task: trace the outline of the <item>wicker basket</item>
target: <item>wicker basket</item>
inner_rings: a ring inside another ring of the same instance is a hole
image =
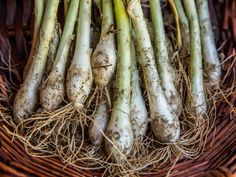
[[[236,93],[235,91],[225,98],[225,102],[221,102],[217,106],[218,115],[211,133],[208,137],[205,150],[201,156],[194,160],[182,160],[177,163],[172,170],[171,176],[219,176],[230,177],[236,176],[236,119],[235,115]],[[21,81],[21,75],[29,53],[32,30],[33,12],[33,0],[0,0],[0,46],[1,56],[0,79],[0,94],[6,95],[9,100],[14,96],[15,89],[11,93],[8,89],[9,82],[13,82],[8,78],[13,78],[17,87]],[[89,171],[76,169],[70,166],[66,166],[59,159],[50,157],[46,158],[42,158],[34,157],[26,153],[24,146],[18,140],[12,140],[12,137],[6,130],[7,125],[0,121],[0,176],[100,176],[102,172]],[[223,65],[224,76],[227,76],[224,81],[224,87],[227,87],[234,82],[236,74],[235,73],[236,65],[235,61],[236,45],[236,0],[210,0],[210,10],[217,43],[220,48],[220,54],[226,56],[232,56]],[[153,172],[150,176],[165,176],[170,169],[166,168],[161,170]],[[11,105],[6,103],[6,100],[0,100],[2,107],[1,114],[10,109]],[[61,16],[63,7],[61,7],[58,14]],[[12,66],[6,69],[6,63]]]

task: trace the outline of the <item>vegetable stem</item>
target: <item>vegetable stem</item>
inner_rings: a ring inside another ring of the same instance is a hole
[[[127,155],[131,152],[133,143],[133,132],[130,121],[130,90],[131,72],[130,67],[131,62],[130,41],[130,32],[128,14],[127,16],[126,10],[124,6],[123,1],[119,0],[114,0],[115,12],[117,27],[119,30],[117,38],[118,40],[118,51],[119,55],[118,60],[116,75],[116,91],[114,100],[113,107],[109,123],[106,132],[106,134],[109,139],[110,140],[106,139],[105,144],[106,149],[109,155],[114,161],[121,162],[125,160]]]
[[[134,138],[137,139],[142,139],[145,135],[147,130],[147,126],[148,120],[147,121],[148,115],[144,99],[142,93],[140,83],[139,73],[138,73],[136,57],[135,49],[133,40],[131,40],[131,104],[130,102],[131,108],[131,113],[130,118],[134,134]]]
[[[190,52],[190,42],[189,25],[188,20],[186,14],[181,0],[174,0],[175,5],[178,13],[180,25],[181,33],[182,33],[181,38],[182,36],[182,46],[181,51],[183,56],[187,56]]]
[[[92,0],[81,0],[80,2],[79,13],[76,42],[75,50],[73,58],[67,75],[66,86],[67,95],[77,109],[82,109],[84,105],[84,103],[88,96],[91,90],[92,86],[93,79],[92,76],[91,64],[90,62],[91,58],[90,39],[90,34],[91,14],[91,10]]]
[[[201,34],[202,49],[203,57],[204,67],[203,67],[206,74],[206,82],[209,87],[214,88],[218,88],[220,83],[221,74],[221,70],[220,63],[216,47],[215,45],[214,36],[212,29],[209,12],[208,1],[206,0],[196,0],[196,4],[197,8]]]
[[[34,24],[34,29],[32,43],[31,49],[28,60],[24,69],[23,76],[23,78],[25,78],[28,71],[32,63],[33,58],[35,54],[37,46],[39,33],[41,24],[42,22],[44,12],[45,2],[42,0],[34,0],[35,19]]]
[[[38,91],[43,75],[44,75],[45,67],[47,60],[47,56],[49,49],[49,45],[51,40],[53,36],[53,32],[55,25],[56,21],[56,17],[58,8],[59,0],[49,0],[51,1],[47,1],[45,12],[43,19],[42,24],[40,31],[39,44],[37,50],[37,52],[34,56],[28,72],[27,73],[26,77],[23,83],[18,91],[14,101],[13,110],[14,115],[19,118],[26,117],[30,116],[35,110],[38,103]]]
[[[66,0],[62,1],[64,2],[64,16],[66,17],[68,12],[68,8],[69,6],[70,0]],[[78,1],[79,1],[80,0],[78,0]]]
[[[104,131],[107,125],[108,119],[108,113],[103,111],[108,111],[109,106],[108,103],[109,95],[104,98],[104,94],[102,93],[112,78],[115,72],[116,66],[116,57],[115,38],[114,34],[112,30],[114,25],[113,9],[112,0],[102,0],[102,22],[101,33],[99,41],[92,56],[92,65],[94,80],[97,87],[101,88],[97,90],[103,95],[99,98],[99,102],[103,103],[99,104],[92,121],[91,122],[89,128],[89,133],[90,139],[93,144],[101,144],[103,140],[103,136],[102,131]]]
[[[78,14],[79,4],[79,0],[71,0],[67,16],[66,17],[65,25],[59,46],[57,52],[55,60],[55,63],[47,79],[43,89],[41,90],[40,99],[41,102],[44,109],[49,110],[53,110],[57,108],[59,104],[63,101],[65,93],[65,74],[66,66],[70,49],[71,42],[73,38],[73,33],[77,15]]]
[[[47,62],[45,72],[45,73],[46,78],[49,74],[52,68],[55,61],[55,58],[59,44],[61,35],[61,30],[60,25],[61,24],[57,23],[55,25],[53,37],[50,43],[49,52],[48,51]]]
[[[109,105],[106,96],[103,94],[100,99],[100,101],[98,105],[95,113],[93,117],[93,122],[92,120],[89,126],[89,138],[92,144],[95,145],[99,145],[103,143],[104,139],[103,133],[106,129],[108,123],[109,117]]]
[[[152,21],[154,29],[156,54],[156,58],[158,70],[163,88],[168,102],[171,106],[175,112],[177,116],[179,116],[181,112],[182,108],[182,103],[179,94],[176,89],[174,83],[174,79],[172,76],[174,70],[170,64],[169,65],[169,60],[165,33],[164,28],[162,15],[160,3],[160,0],[151,0],[150,3],[150,7],[152,19]]]
[[[197,115],[202,116],[206,113],[207,108],[206,105],[204,89],[203,81],[202,60],[202,50],[201,45],[200,30],[196,6],[194,1],[184,0],[183,1],[183,2],[186,12],[190,26],[190,45],[191,43],[190,50],[190,84],[191,92],[189,96],[188,101],[192,100],[192,104],[186,104],[192,106],[193,106],[196,111]]]
[[[134,5],[132,11],[133,15],[132,22],[133,25],[138,47],[140,52],[140,63],[143,71],[144,77],[145,85],[147,92],[150,110],[151,123],[151,127],[154,134],[159,141],[164,142],[175,142],[179,138],[180,132],[180,128],[178,118],[174,112],[173,112],[171,107],[168,103],[165,96],[164,92],[162,88],[155,61],[154,53],[151,42],[145,19],[142,10],[141,4],[138,0]],[[133,0],[128,0],[127,2],[131,2]]]
[[[92,56],[92,63],[94,78],[96,85],[105,87],[111,79],[114,74],[116,65],[116,54],[115,39],[114,32],[112,31],[114,24],[113,9],[112,4],[112,0],[103,0],[102,3],[102,20],[101,35],[98,43],[94,52]]]

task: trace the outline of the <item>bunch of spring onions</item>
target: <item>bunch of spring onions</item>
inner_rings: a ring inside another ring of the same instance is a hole
[[[149,126],[157,141],[162,143],[173,144],[177,143],[181,134],[180,117],[184,107],[188,107],[188,111],[203,118],[207,112],[205,87],[218,88],[220,83],[221,70],[210,21],[207,0],[174,0],[174,5],[177,11],[183,45],[181,49],[188,61],[189,81],[190,85],[186,98],[181,97],[180,91],[175,84],[175,70],[170,61],[170,55],[168,49],[160,0],[149,0],[152,26],[154,34],[154,44],[152,42],[140,0],[99,0],[102,18],[99,42],[93,50],[90,41],[94,39],[91,34],[92,22],[92,0],[64,0],[65,22],[61,32],[57,21],[57,13],[59,5],[59,0],[49,0],[43,1],[35,0],[35,17],[34,32],[31,51],[24,73],[24,80],[18,91],[14,101],[13,110],[15,121],[19,123],[35,114],[40,107],[51,114],[56,110],[69,103],[79,112],[86,112],[85,106],[92,95],[97,100],[95,109],[88,120],[89,124],[83,125],[88,128],[87,137],[92,145],[97,146],[105,145],[108,157],[117,162],[123,162],[132,150],[135,141],[141,141],[145,138]],[[142,83],[147,94],[147,102],[144,101]],[[112,78],[115,78],[115,89],[112,90]],[[72,43],[75,38],[75,47],[73,51]],[[143,78],[139,74],[139,68],[143,74]],[[203,75],[207,77],[205,81]],[[70,57],[73,52],[72,60]]]

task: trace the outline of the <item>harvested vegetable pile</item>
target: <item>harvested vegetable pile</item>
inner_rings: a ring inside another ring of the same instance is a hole
[[[35,0],[35,17],[34,32],[31,51],[24,72],[23,81],[14,99],[12,114],[2,116],[5,121],[15,128],[14,135],[22,141],[30,154],[37,156],[58,156],[67,163],[82,169],[106,169],[104,173],[115,175],[131,175],[144,174],[157,169],[173,165],[180,159],[187,158],[195,158],[200,155],[204,148],[207,136],[211,129],[210,121],[214,121],[216,110],[215,105],[226,93],[230,92],[232,88],[221,90],[221,65],[215,44],[210,20],[207,0],[169,0],[165,2],[158,0],[153,0],[141,2],[137,0],[79,0],[64,0],[64,7],[65,22],[61,25],[57,17],[59,0],[41,1]]]

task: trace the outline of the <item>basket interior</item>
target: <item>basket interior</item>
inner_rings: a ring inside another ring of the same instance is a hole
[[[22,80],[22,72],[27,60],[30,49],[33,29],[33,0],[27,0],[22,1],[18,0],[4,0],[0,2],[0,44],[1,58],[0,81],[0,89],[2,97],[1,102],[1,115],[11,110],[11,101],[14,97],[16,91]],[[222,175],[229,176],[236,173],[236,120],[235,115],[236,95],[235,88],[231,93],[225,97],[224,101],[217,103],[217,119],[213,123],[214,127],[209,135],[205,144],[205,149],[201,156],[193,160],[183,159],[177,162],[171,171],[172,176],[185,176]],[[100,176],[104,171],[92,171],[77,169],[71,166],[66,166],[60,159],[53,157],[35,157],[28,154],[25,150],[24,145],[10,135],[8,131],[12,129],[4,122],[0,122],[0,172],[7,175],[22,176],[30,175],[35,176]],[[235,31],[236,27],[236,18],[234,10],[228,0],[223,1],[219,0],[209,0],[212,22],[216,41],[219,48],[219,54],[225,59],[222,65],[223,76],[222,77],[223,83],[221,88],[226,88],[232,85],[235,81],[236,57],[235,58],[236,48],[236,35]],[[165,176],[172,167],[168,167],[157,171],[153,171],[149,176]],[[62,2],[58,14],[59,18],[63,23],[63,4]],[[10,90],[8,84],[16,86]]]

